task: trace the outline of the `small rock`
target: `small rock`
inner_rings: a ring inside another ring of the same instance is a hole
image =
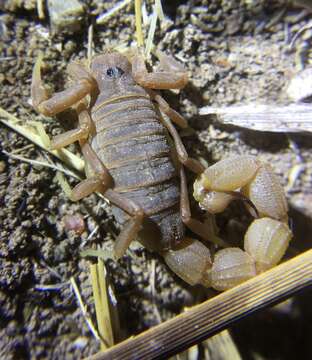
[[[4,171],[6,167],[6,165],[4,161],[0,161],[0,173],[4,172]]]
[[[81,3],[77,0],[70,0],[66,1],[62,0],[48,0],[48,8],[51,21],[51,26],[54,32],[70,32],[70,33],[79,31],[81,29],[83,18],[84,12],[84,8]]]
[[[82,215],[77,213],[77,214],[72,215],[68,215],[63,218],[65,229],[68,231],[72,230],[73,231],[78,235],[81,235],[86,229],[86,228],[83,216]]]

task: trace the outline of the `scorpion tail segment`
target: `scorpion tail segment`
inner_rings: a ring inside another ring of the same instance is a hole
[[[275,219],[287,222],[288,216],[287,217],[288,207],[284,190],[270,165],[266,164],[262,164],[253,180],[241,189],[244,195],[250,199],[259,212],[260,216],[263,217],[267,216]]]
[[[259,217],[259,213],[258,210],[252,201],[246,196],[242,193],[237,191],[228,191],[223,193],[226,195],[232,196],[232,200],[239,200],[244,201],[248,209],[253,217],[257,218]]]
[[[199,241],[191,238],[185,238],[178,246],[162,254],[165,261],[172,271],[189,284],[192,285],[200,284],[210,288],[211,285],[208,273],[212,265],[210,252],[208,248]]]
[[[292,236],[291,231],[285,223],[269,218],[262,218],[253,221],[246,232],[244,240],[244,249],[256,262],[257,273],[262,272],[278,264],[281,259],[284,255],[287,249]]]
[[[238,248],[228,248],[220,250],[216,254],[211,268],[208,275],[213,288],[221,291],[229,289],[276,265],[281,259],[286,251],[292,236],[291,232],[285,223],[269,218],[261,218],[253,221],[245,235],[244,246],[245,251]]]
[[[226,248],[228,249],[223,249],[217,252],[214,259],[212,267],[209,274],[211,285],[214,289],[221,291],[229,289],[255,276],[256,274],[256,269],[255,260],[248,254],[242,250],[238,248]]]
[[[41,69],[43,57],[43,56],[40,52],[40,54],[37,59],[33,70],[31,88],[31,97],[33,106],[35,110],[39,112],[38,108],[40,104],[41,103],[49,98],[49,95],[47,91],[43,85],[41,75]]]

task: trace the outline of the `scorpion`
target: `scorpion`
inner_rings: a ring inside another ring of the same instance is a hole
[[[161,69],[155,72],[148,72],[143,56],[137,51],[131,60],[114,50],[93,57],[89,68],[78,62],[70,62],[66,70],[73,81],[68,88],[49,97],[41,76],[41,60],[37,60],[33,72],[31,90],[32,103],[36,111],[46,116],[53,116],[71,107],[76,110],[79,124],[77,128],[56,136],[51,141],[51,149],[59,149],[78,141],[86,164],[86,178],[73,188],[71,199],[77,201],[97,191],[105,195],[112,205],[113,214],[122,228],[114,244],[115,259],[121,258],[133,240],[137,239],[149,250],[159,253],[174,272],[190,285],[200,284],[213,287],[218,290],[225,290],[276,264],[284,254],[292,234],[287,226],[287,205],[284,193],[271,169],[251,156],[244,156],[222,161],[206,169],[199,161],[189,156],[173,123],[183,128],[187,127],[187,121],[163,99],[157,90],[182,88],[188,83],[188,74],[184,67],[173,58],[161,52],[157,51]],[[188,168],[198,176],[194,186],[194,196],[202,207],[213,213],[222,211],[230,201],[238,197],[250,198],[261,216],[248,229],[245,240],[245,252],[237,248],[227,248],[218,251],[213,260],[209,248],[200,241],[185,236],[185,227],[209,242],[210,231],[205,223],[192,218],[184,168]]]

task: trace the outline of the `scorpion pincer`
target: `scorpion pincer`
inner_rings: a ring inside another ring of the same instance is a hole
[[[115,217],[123,227],[115,243],[114,252],[117,259],[122,256],[132,241],[138,237],[139,241],[150,250],[160,253],[173,271],[192,286],[197,283],[223,290],[234,285],[239,281],[229,282],[220,287],[213,278],[215,273],[209,249],[198,240],[185,238],[185,225],[205,240],[209,240],[210,229],[203,223],[191,217],[184,166],[199,175],[200,186],[200,201],[207,205],[207,183],[203,166],[196,160],[189,157],[173,123],[183,128],[187,127],[187,121],[171,107],[154,89],[182,89],[188,81],[187,71],[176,60],[160,52],[157,53],[162,70],[157,72],[148,72],[143,58],[138,52],[131,60],[117,52],[107,52],[92,59],[90,69],[77,62],[70,63],[67,69],[73,83],[66,89],[49,97],[41,78],[41,58],[36,63],[33,73],[31,92],[34,109],[46,116],[52,116],[72,106],[77,111],[79,127],[52,138],[51,148],[60,149],[78,140],[86,163],[86,179],[79,183],[72,191],[72,200],[79,200],[99,190],[112,204]],[[256,273],[254,262],[250,260],[247,266],[247,275],[240,280],[253,276]],[[86,101],[86,96],[90,96],[90,101]]]

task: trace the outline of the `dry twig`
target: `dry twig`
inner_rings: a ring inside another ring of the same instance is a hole
[[[164,359],[204,340],[222,330],[246,316],[285,299],[302,290],[312,285],[312,249],[257,276],[213,298],[193,307],[188,311],[117,345],[105,352],[97,354],[88,358],[90,360],[129,360],[135,354],[135,359]]]
[[[100,340],[100,339],[99,335],[92,322],[90,317],[87,312],[87,310],[82,300],[77,284],[73,276],[72,278],[71,276],[70,280],[74,293],[76,297],[83,316],[84,316],[86,322],[90,330],[94,337],[98,340]]]

